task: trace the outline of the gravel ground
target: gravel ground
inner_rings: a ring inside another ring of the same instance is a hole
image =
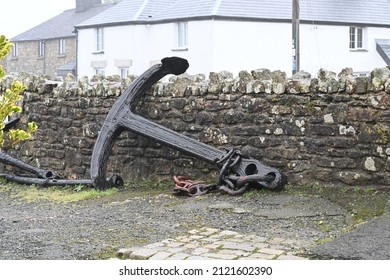
[[[0,185],[0,259],[101,259],[113,257],[118,249],[139,246],[178,236],[191,230],[205,227],[236,231],[243,234],[252,234],[268,238],[273,237],[280,237],[299,240],[311,246],[339,235],[352,226],[350,209],[332,201],[321,195],[304,195],[297,192],[285,191],[274,193],[263,190],[251,192],[247,195],[236,197],[214,193],[195,198],[171,196],[169,191],[144,191],[125,189],[104,197],[97,197],[75,202],[59,202],[41,199],[27,199],[25,192],[30,186],[5,187]]]

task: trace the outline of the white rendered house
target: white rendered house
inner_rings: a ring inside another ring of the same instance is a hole
[[[281,70],[291,76],[292,68],[292,32],[291,21],[292,9],[291,0],[236,0],[203,0],[199,1],[187,0],[124,0],[90,19],[76,26],[77,36],[77,76],[90,76],[97,73],[125,76],[129,74],[139,75],[151,65],[158,62],[165,56],[179,56],[187,59],[190,64],[188,74],[216,72],[226,70],[236,74],[241,70],[252,70],[262,68],[273,70]],[[377,67],[383,67],[389,64],[390,28],[390,6],[387,0],[361,1],[300,1],[300,70],[308,72],[315,76],[320,68],[339,73],[343,68],[350,67],[358,74],[364,74]]]

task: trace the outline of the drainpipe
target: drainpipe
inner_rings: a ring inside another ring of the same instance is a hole
[[[300,11],[299,0],[291,0],[293,1],[292,6],[292,55],[292,74],[296,74],[295,73],[300,71],[300,48],[299,31],[299,27],[300,21],[299,17]]]
[[[78,79],[78,41],[79,43],[78,36],[78,30],[75,28],[73,32],[76,34],[76,47],[75,51],[76,51],[75,57],[76,61],[76,66],[75,75],[77,81]]]
[[[46,43],[43,39],[42,41],[43,53],[43,74],[46,75]]]

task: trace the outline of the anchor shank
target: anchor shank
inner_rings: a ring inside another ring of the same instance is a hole
[[[225,152],[191,138],[162,126],[133,113],[131,113],[122,119],[120,123],[123,128],[153,139],[160,143],[196,157],[208,162],[213,163],[224,155]]]

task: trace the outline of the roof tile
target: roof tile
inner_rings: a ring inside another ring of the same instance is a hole
[[[84,12],[77,12],[73,9],[66,10],[62,13],[48,20],[37,26],[18,35],[10,40],[14,42],[23,41],[33,41],[46,39],[50,39],[71,37],[75,36],[74,30],[74,26],[98,14],[112,6],[113,5],[98,5],[100,6],[95,6],[89,9]]]
[[[227,17],[248,19],[269,20],[291,20],[292,10],[292,0],[199,0],[195,1],[191,0],[124,0],[118,4],[98,15],[76,26],[80,28],[97,25],[107,25],[127,23],[141,23],[147,20],[151,22],[167,21],[171,21],[183,18],[216,17]],[[389,0],[373,0],[369,1],[357,0],[324,0],[320,1],[306,0],[300,1],[300,20],[307,21],[366,24],[390,25],[390,9]]]

